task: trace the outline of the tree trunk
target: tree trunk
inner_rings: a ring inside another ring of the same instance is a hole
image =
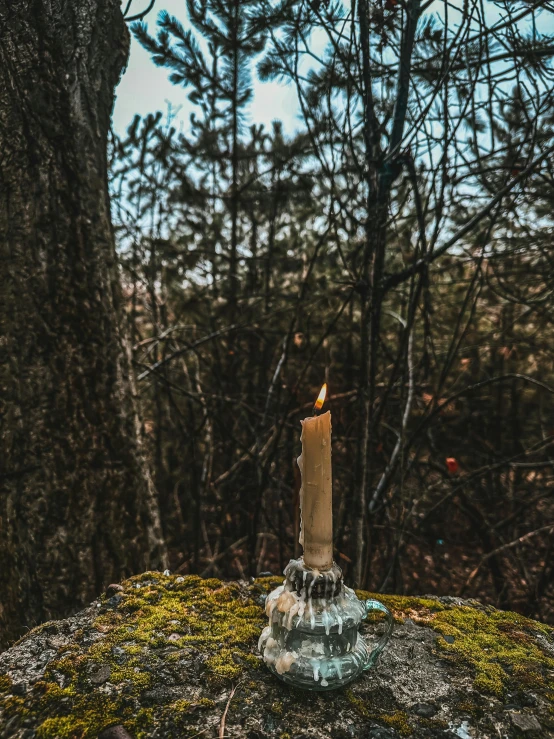
[[[5,641],[41,620],[54,617],[90,600],[104,585],[126,574],[166,564],[156,496],[141,449],[129,355],[123,332],[123,307],[110,217],[106,170],[106,144],[115,88],[128,53],[128,36],[117,0],[81,0],[77,3],[40,0],[0,0],[0,321],[0,622]]]

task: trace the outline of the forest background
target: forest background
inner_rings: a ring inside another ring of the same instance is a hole
[[[402,132],[394,130],[398,120],[398,55],[407,54],[410,6],[391,1],[368,8],[369,60],[376,130],[369,133],[380,169],[392,168],[385,223],[375,226],[369,194],[357,9],[337,2],[189,2],[178,18],[162,12],[156,24],[134,26],[134,35],[174,83],[173,108],[187,99],[191,125],[177,126],[172,115],[141,118],[112,143],[112,192],[145,425],[173,569],[237,577],[280,569],[297,552],[299,420],[307,414],[323,380],[329,384],[333,425],[336,555],[347,577],[376,590],[471,595],[545,619],[553,598],[552,505],[552,384],[552,170],[549,156],[523,184],[515,184],[467,234],[457,232],[552,143],[551,12],[529,9],[529,3],[430,6],[421,14],[409,54],[411,93]],[[254,96],[265,80],[276,80],[295,97],[297,117],[284,110],[288,124],[259,125]],[[372,280],[382,286],[368,313],[379,314],[373,338],[364,335],[366,285]],[[369,253],[381,227],[387,232],[381,262]],[[364,435],[364,396],[370,404],[369,432]]]
[[[446,594],[473,597],[547,621],[554,620],[554,352],[554,253],[552,248],[554,191],[554,7],[543,1],[462,2],[295,0],[183,0],[173,16],[159,3],[122,5],[134,41],[171,82],[169,109],[139,116],[123,126],[131,89],[141,110],[149,103],[139,77],[128,78],[109,138],[108,171],[112,216],[141,425],[154,487],[147,486],[141,515],[152,556],[136,557],[128,530],[113,522],[132,497],[121,496],[120,460],[101,482],[103,514],[93,491],[84,496],[96,528],[82,537],[98,556],[95,574],[87,573],[77,540],[61,594],[36,597],[35,614],[54,614],[83,600],[105,577],[164,561],[173,571],[235,578],[280,571],[298,553],[300,420],[309,414],[323,381],[328,384],[333,427],[335,557],[350,583],[378,592]],[[90,583],[70,595],[70,580]],[[280,122],[279,100],[288,105]],[[111,541],[103,550],[97,537]]]

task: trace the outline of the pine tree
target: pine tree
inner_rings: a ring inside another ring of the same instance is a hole
[[[202,118],[193,121],[199,149],[204,149],[205,155],[213,157],[211,177],[212,189],[215,185],[215,165],[219,168],[219,175],[228,168],[229,187],[225,199],[231,218],[229,240],[227,294],[228,309],[232,323],[236,318],[238,291],[239,240],[240,236],[239,201],[240,136],[246,107],[252,96],[250,69],[252,59],[262,51],[265,40],[264,35],[254,28],[251,21],[251,9],[257,0],[187,0],[188,20],[207,46],[207,54],[202,51],[201,45],[191,30],[186,31],[178,20],[165,12],[160,15],[158,36],[154,38],[150,36],[144,23],[135,27],[136,38],[152,53],[155,63],[172,69],[170,78],[173,83],[193,88],[188,98],[202,111]],[[223,156],[219,142],[220,138],[227,146],[227,156]]]

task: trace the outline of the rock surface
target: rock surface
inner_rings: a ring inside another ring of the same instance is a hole
[[[266,621],[263,604],[266,593],[281,582],[281,578],[266,577],[251,583],[231,583],[150,572],[126,581],[121,589],[111,586],[106,595],[75,616],[38,627],[0,656],[0,737],[19,739],[141,739],[145,737],[277,739],[388,739],[414,737],[474,739],[554,736],[554,634],[551,628],[520,616],[452,598],[380,596],[398,621],[392,638],[377,667],[349,686],[333,693],[312,694],[292,689],[271,676],[256,652],[257,638]],[[376,624],[367,626],[369,636],[380,629]]]

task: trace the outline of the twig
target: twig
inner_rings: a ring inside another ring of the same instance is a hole
[[[200,574],[201,577],[206,577],[207,575],[216,564],[219,561],[224,558],[230,553],[232,553],[239,547],[247,541],[247,537],[243,537],[232,544],[224,551],[209,557],[209,564]],[[182,568],[183,570],[186,563],[177,568],[177,572],[181,571]]]
[[[196,349],[204,344],[227,334],[244,329],[248,329],[255,325],[248,321],[241,323],[236,323],[217,330],[191,343],[187,343],[184,347],[181,347],[171,354],[154,364],[143,372],[137,378],[138,383],[149,375],[175,359]],[[284,313],[290,312],[293,309],[288,307],[283,309],[279,309],[262,315],[259,320],[260,322]]]
[[[491,212],[493,208],[521,182],[532,173],[534,169],[552,154],[554,153],[554,145],[545,150],[538,156],[517,176],[498,191],[481,210],[480,210],[460,228],[440,247],[408,268],[385,277],[383,288],[384,293],[400,284],[411,276],[423,270],[425,266],[430,264],[445,253],[463,237],[470,232],[486,216]]]
[[[514,547],[540,533],[547,532],[554,532],[554,524],[550,524],[523,535],[517,539],[501,546],[483,556],[477,567],[473,570],[467,579],[460,592],[463,594],[471,584],[477,575],[484,563],[501,552]]]
[[[395,468],[397,458],[401,450],[405,439],[408,422],[410,416],[414,393],[413,373],[414,368],[413,363],[413,329],[411,327],[408,342],[407,360],[408,368],[408,395],[402,419],[401,431],[398,435],[397,441],[389,462],[377,486],[369,503],[369,513],[373,511]]]
[[[221,719],[219,730],[219,739],[224,739],[225,735],[225,726],[226,718],[230,704],[240,683],[231,690],[224,712]]]
[[[156,0],[151,0],[151,1],[145,10],[132,16],[128,17],[124,17],[125,22],[142,21],[145,17],[153,8],[155,4]],[[125,12],[128,12],[133,1],[131,0],[127,5]]]

